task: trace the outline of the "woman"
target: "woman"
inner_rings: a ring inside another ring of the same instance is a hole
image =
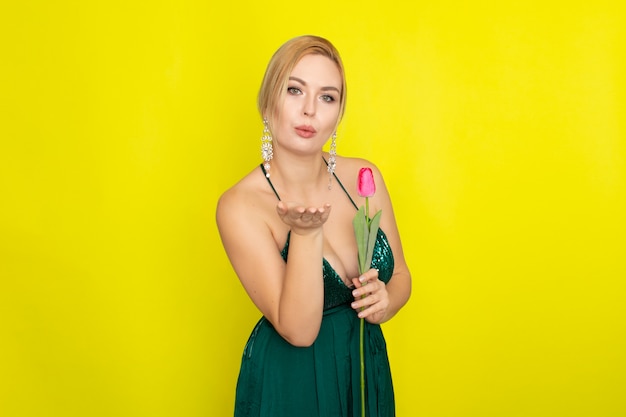
[[[263,316],[253,331],[245,348],[237,387],[235,416],[299,417],[308,416],[361,416],[359,340],[360,317],[366,320],[365,333],[366,408],[368,416],[393,416],[395,412],[390,370],[380,324],[393,317],[409,298],[411,285],[389,196],[380,173],[374,165],[362,159],[340,157],[335,154],[335,132],[343,114],[346,100],[346,86],[342,62],[336,49],[324,38],[305,36],[289,40],[271,58],[259,93],[258,106],[265,125],[262,141],[264,162],[221,196],[217,209],[217,222],[223,244],[235,271],[248,294]],[[361,167],[372,168],[377,189],[369,203],[372,214],[382,209],[379,233],[371,268],[363,274],[358,273],[357,246],[352,223],[356,210],[365,200],[357,194],[356,179]],[[331,137],[330,153],[321,149]]]

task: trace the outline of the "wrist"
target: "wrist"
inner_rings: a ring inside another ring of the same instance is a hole
[[[292,227],[291,232],[292,236],[296,235],[297,236],[305,238],[310,238],[314,239],[323,236],[323,227],[309,228]]]

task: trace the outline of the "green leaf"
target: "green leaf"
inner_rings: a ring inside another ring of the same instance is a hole
[[[370,268],[373,255],[373,252],[377,237],[382,210],[379,210],[370,221],[370,226],[368,231],[367,242],[367,250],[366,255],[365,266],[368,270]]]
[[[365,209],[362,205],[359,209],[353,220],[353,224],[358,251],[359,273],[365,272],[367,265],[367,249],[369,238],[369,230],[365,213]]]

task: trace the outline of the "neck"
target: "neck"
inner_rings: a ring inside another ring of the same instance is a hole
[[[319,192],[319,189],[328,189],[328,173],[326,164],[322,158],[321,153],[316,156],[303,158],[291,158],[288,160],[277,158],[271,163],[271,178],[275,185],[278,185],[285,192],[295,196],[301,196]]]

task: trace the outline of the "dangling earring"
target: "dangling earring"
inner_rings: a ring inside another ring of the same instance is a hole
[[[336,132],[334,132],[332,136],[331,141],[329,152],[329,159],[327,165],[327,169],[329,173],[329,183],[328,188],[330,191],[332,184],[332,178],[334,174],[336,167]]]
[[[262,143],[261,148],[261,154],[264,161],[265,174],[268,179],[270,176],[270,162],[273,157],[273,153],[272,138],[269,131],[268,122],[266,118],[263,119],[264,127],[263,134],[261,140]]]

